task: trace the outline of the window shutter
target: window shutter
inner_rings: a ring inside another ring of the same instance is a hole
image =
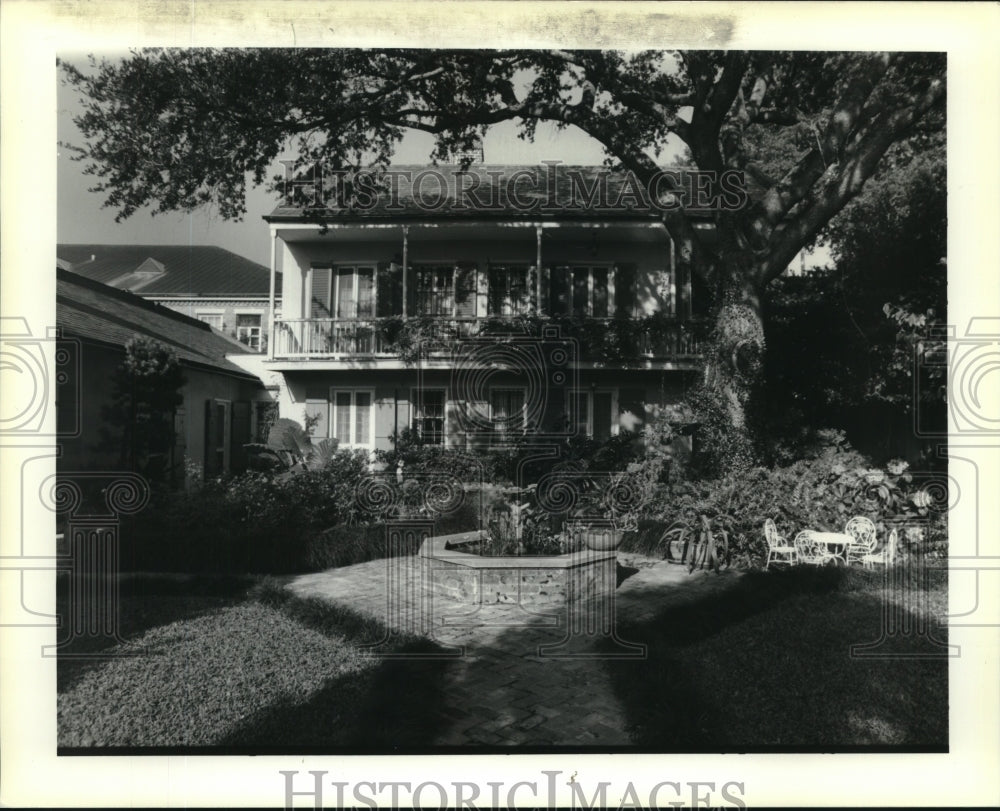
[[[247,454],[244,446],[251,441],[251,428],[250,405],[249,401],[236,401],[232,405],[230,449],[230,463],[232,471],[236,473],[245,471],[247,466]]]
[[[615,266],[615,290],[616,316],[622,318],[634,318],[636,299],[636,266],[632,263]]]
[[[612,431],[612,394],[608,392],[595,392],[594,395],[592,424],[593,428],[593,437],[597,440],[604,441],[610,438]]]
[[[358,318],[373,318],[375,313],[375,301],[374,280],[373,276],[375,269],[370,266],[363,266],[358,268],[357,275],[357,300],[356,305]]]
[[[378,318],[402,315],[402,266],[396,263],[379,263],[377,271],[376,312]]]
[[[209,479],[218,474],[216,459],[215,437],[216,433],[216,419],[213,399],[209,399],[205,401],[204,420],[204,444],[203,448],[204,468],[204,479]]]
[[[310,314],[310,318],[332,318],[331,298],[332,278],[332,267],[312,267],[311,272],[311,284],[312,288]]]
[[[561,266],[551,269],[549,290],[550,294],[550,315],[568,315],[569,309],[570,268],[565,266]]]
[[[592,314],[594,317],[605,318],[610,315],[609,306],[609,272],[607,268],[594,268],[592,271],[592,285],[593,289],[592,306]]]
[[[477,272],[477,266],[469,264],[455,266],[455,312],[457,317],[464,318],[471,318],[476,316]]]
[[[407,270],[408,274],[406,296],[406,302],[407,312],[410,317],[418,314],[417,302],[420,300],[417,289],[423,280],[423,275],[420,270],[411,265]]]
[[[503,311],[503,304],[506,293],[506,275],[503,268],[495,265],[491,265],[488,270],[488,314],[491,316],[501,315]]]
[[[548,267],[543,266],[538,269],[540,277],[539,283],[536,288],[536,297],[540,291],[541,299],[536,301],[536,306],[540,315],[547,315],[551,314],[551,303],[549,294],[551,283],[551,273]]]

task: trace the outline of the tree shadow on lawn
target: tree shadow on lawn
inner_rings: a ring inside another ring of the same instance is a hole
[[[277,608],[302,625],[323,633],[347,638],[351,644],[376,653],[390,654],[393,658],[374,656],[369,670],[332,679],[304,702],[290,700],[273,704],[256,713],[217,742],[219,746],[241,750],[300,751],[308,749],[355,754],[384,754],[428,748],[445,725],[443,685],[445,671],[453,662],[441,656],[443,649],[431,640],[389,631],[381,621],[342,605],[317,598],[300,598],[283,590],[280,580],[272,579],[255,589],[254,598]]]
[[[117,630],[123,640],[131,640],[154,628],[183,620],[190,620],[242,601],[258,578],[249,576],[182,575],[166,573],[119,574],[118,588],[119,592]],[[60,618],[60,643],[65,642],[57,654],[57,692],[69,691],[88,672],[106,662],[109,650],[118,644],[118,640],[104,635],[88,635],[71,638],[68,633],[68,618],[81,607],[70,605],[68,575],[57,578],[57,613]],[[106,586],[95,584],[94,593],[103,593]]]
[[[605,662],[635,746],[648,750],[674,752],[760,751],[780,749],[928,748],[946,752],[948,736],[947,658],[851,658],[851,646],[879,640],[885,600],[874,577],[835,569],[800,569],[783,572],[747,573],[727,589],[668,607],[646,622],[619,621],[619,635],[625,640],[647,644],[646,660]],[[926,635],[897,640],[893,652],[906,655],[943,653]],[[934,628],[935,637],[944,640],[945,630]],[[914,628],[919,617],[908,611]]]
[[[441,688],[447,661],[414,659],[382,659],[370,670],[328,681],[321,690],[302,703],[291,701],[274,704],[254,715],[219,741],[219,745],[239,751],[292,751],[317,750],[325,753],[366,754],[391,754],[429,748],[442,728],[443,694]],[[436,646],[431,642],[419,641],[400,645],[394,652],[417,656],[435,653]]]

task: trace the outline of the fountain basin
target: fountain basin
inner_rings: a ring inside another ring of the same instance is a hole
[[[421,546],[419,554],[425,568],[425,582],[429,583],[432,593],[464,604],[479,605],[514,603],[530,606],[563,605],[580,602],[613,592],[616,584],[616,553],[612,550],[585,549],[560,555],[540,556],[483,556],[462,550],[474,546],[485,537],[483,530],[445,536],[429,537]]]

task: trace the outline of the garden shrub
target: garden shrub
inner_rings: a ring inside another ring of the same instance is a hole
[[[321,470],[298,470],[274,475],[253,471],[234,477],[211,480],[195,491],[159,494],[145,510],[123,520],[121,532],[121,561],[126,570],[197,572],[291,572],[305,569],[310,539],[329,527],[356,522],[360,517],[355,497],[357,485],[368,472],[363,453],[337,450]]]
[[[384,524],[372,524],[348,525],[335,526],[310,536],[307,541],[304,556],[305,567],[310,570],[317,571],[364,562],[386,556],[386,528]],[[416,552],[416,548],[397,550],[405,554],[412,554]]]
[[[473,531],[481,528],[482,516],[487,504],[486,498],[477,490],[470,490],[465,492],[465,497],[460,505],[455,509],[436,518],[434,526],[435,535],[447,535]]]
[[[422,442],[417,434],[406,427],[391,437],[392,447],[387,450],[378,448],[375,452],[375,460],[385,466],[386,471],[391,473],[402,463],[404,474],[424,474],[438,472],[448,472],[467,482],[478,482],[490,479],[489,459],[484,455],[474,455],[458,449]]]
[[[403,475],[448,472],[467,482],[511,485],[517,483],[525,485],[535,482],[560,462],[586,459],[588,468],[599,471],[620,471],[643,456],[642,434],[625,431],[602,441],[584,437],[572,437],[562,443],[556,456],[543,459],[532,459],[539,454],[537,447],[531,447],[524,438],[503,447],[473,452],[422,442],[417,434],[409,429],[404,429],[391,437],[392,448],[375,450],[375,458],[390,474],[402,463]]]
[[[848,519],[858,514],[874,521],[880,538],[885,539],[894,527],[898,528],[901,554],[943,555],[947,547],[946,520],[940,480],[928,482],[910,473],[903,461],[890,462],[885,469],[871,467],[865,458],[844,442],[842,435],[834,435],[831,443],[814,458],[771,469],[759,467],[711,480],[677,481],[661,487],[640,531],[626,536],[622,547],[632,551],[665,554],[662,533],[675,526],[695,532],[702,515],[710,518],[715,528],[727,531],[732,564],[752,567],[762,565],[767,551],[762,531],[764,519],[773,518],[779,531],[790,543],[801,529],[842,530]]]
[[[539,511],[526,501],[514,504],[504,502],[494,505],[489,512],[486,523],[486,534],[480,545],[479,553],[488,556],[523,555],[530,556],[557,555],[567,551],[567,540],[561,532],[552,532],[548,514]]]

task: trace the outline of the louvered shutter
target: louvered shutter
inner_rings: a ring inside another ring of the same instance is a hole
[[[246,401],[237,401],[232,404],[232,410],[230,440],[230,464],[232,472],[239,473],[245,471],[247,466],[247,454],[244,446],[251,441],[251,430],[250,403]]]
[[[331,294],[332,282],[332,267],[312,267],[311,272],[311,294],[310,317],[322,319],[332,318]]]
[[[636,266],[632,264],[623,264],[616,267],[614,271],[615,275],[615,281],[614,285],[615,291],[616,316],[622,318],[631,318],[635,315],[636,293]]]
[[[551,314],[550,288],[551,284],[550,274],[550,268],[543,266],[538,269],[538,273],[540,277],[537,287],[537,296],[540,292],[540,297],[536,302],[536,306],[539,314],[546,315]]]
[[[456,265],[455,272],[455,313],[458,318],[474,318],[477,314],[477,266],[470,264]]]
[[[570,268],[565,266],[551,268],[549,289],[550,297],[550,315],[567,315],[569,312]]]
[[[402,266],[396,263],[379,263],[377,271],[376,313],[378,317],[387,317],[402,315]]]
[[[204,479],[209,479],[221,472],[218,468],[215,442],[216,438],[216,416],[213,400],[209,399],[205,401],[204,436]]]

